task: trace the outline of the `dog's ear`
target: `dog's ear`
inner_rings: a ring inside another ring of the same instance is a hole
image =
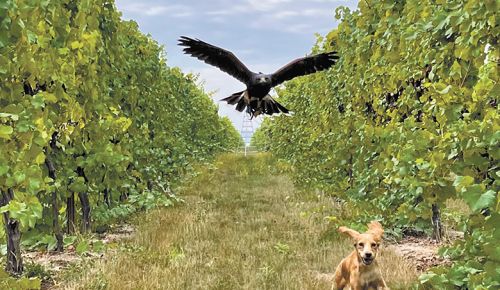
[[[377,221],[373,221],[368,224],[368,230],[367,232],[373,235],[378,242],[381,240],[383,235],[384,231],[381,224]]]
[[[342,226],[338,229],[339,232],[348,234],[351,237],[355,239],[357,239],[359,237],[360,233],[352,229]]]

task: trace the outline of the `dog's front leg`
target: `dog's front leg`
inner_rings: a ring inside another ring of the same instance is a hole
[[[359,272],[355,271],[356,272],[351,272],[350,278],[349,281],[349,285],[351,290],[363,290],[362,286],[360,282],[360,277]]]

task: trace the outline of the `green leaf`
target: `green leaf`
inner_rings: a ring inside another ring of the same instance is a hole
[[[461,188],[468,186],[474,183],[474,178],[470,176],[457,176],[453,184],[453,186]]]
[[[4,175],[8,172],[10,167],[9,166],[5,164],[1,164],[0,167],[0,177]]]
[[[480,210],[484,208],[488,208],[494,205],[497,195],[493,190],[489,190],[481,194],[481,195],[477,201],[472,203],[473,204],[471,208],[471,210],[476,211]]]
[[[51,251],[55,249],[56,249],[57,245],[57,239],[52,235],[48,235],[46,241],[45,241],[47,244],[47,250]]]
[[[9,60],[6,56],[0,55],[0,74],[7,74],[9,66],[10,61]],[[0,48],[3,46],[2,35],[1,31],[0,34]],[[1,29],[1,25],[0,27]]]
[[[83,253],[88,252],[89,248],[89,244],[88,240],[83,240],[79,242],[75,250],[78,255],[82,255]]]
[[[31,122],[25,121],[24,120],[17,123],[16,128],[17,132],[24,133],[30,131],[30,129],[34,128]]]
[[[11,200],[8,204],[2,207],[0,207],[0,213],[2,213],[9,212],[10,214],[13,218],[17,218],[25,208],[26,207],[24,203],[19,202],[15,200]]]
[[[31,103],[35,109],[39,109],[45,107],[45,102],[43,96],[40,94],[36,94],[38,95],[33,96]]]
[[[25,181],[26,177],[26,174],[25,173],[21,171],[18,171],[14,173],[14,182],[15,180],[16,184],[19,184]]]
[[[462,189],[461,195],[462,197],[473,211],[475,212],[483,208],[487,207],[492,206],[496,198],[496,193],[491,190],[484,192],[484,187],[479,184],[475,184],[466,187]]]
[[[17,121],[19,118],[19,116],[15,114],[5,113],[0,113],[0,118],[9,119],[14,120],[12,121]]]
[[[76,236],[65,236],[63,240],[64,246],[66,247],[70,245],[73,245],[75,242],[77,238]]]
[[[71,48],[74,49],[78,49],[83,48],[84,44],[81,42],[77,41],[73,41],[71,44]]]
[[[447,87],[437,92],[440,94],[447,94],[450,90],[452,87],[453,86],[449,85]]]
[[[10,140],[10,136],[13,132],[13,128],[10,126],[4,125],[0,125],[0,138],[1,138],[5,139]]]
[[[46,104],[47,103],[55,103],[57,102],[57,98],[55,94],[46,92],[42,92],[38,94],[36,94],[42,97]]]
[[[85,183],[85,179],[82,177],[78,177],[69,187],[70,190],[74,192],[80,193],[81,192],[86,192],[87,190],[87,186]]]
[[[450,76],[457,76],[459,79],[462,75],[461,70],[461,66],[456,59],[451,67],[450,72]]]

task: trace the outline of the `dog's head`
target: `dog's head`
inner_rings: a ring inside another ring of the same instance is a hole
[[[377,255],[379,247],[384,231],[381,225],[378,221],[373,221],[368,224],[368,231],[362,234],[352,229],[343,226],[339,228],[339,232],[345,233],[352,237],[355,241],[354,245],[356,249],[357,253],[363,264],[369,265],[373,262]]]

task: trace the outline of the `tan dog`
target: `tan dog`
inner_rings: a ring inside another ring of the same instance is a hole
[[[355,240],[355,249],[350,255],[343,259],[336,269],[335,276],[335,284],[332,288],[333,290],[335,286],[340,290],[345,288],[343,287],[350,286],[350,290],[389,289],[382,277],[377,261],[375,260],[384,231],[381,225],[378,221],[372,221],[368,226],[368,231],[362,234],[346,227],[340,227],[339,231],[347,234]]]

